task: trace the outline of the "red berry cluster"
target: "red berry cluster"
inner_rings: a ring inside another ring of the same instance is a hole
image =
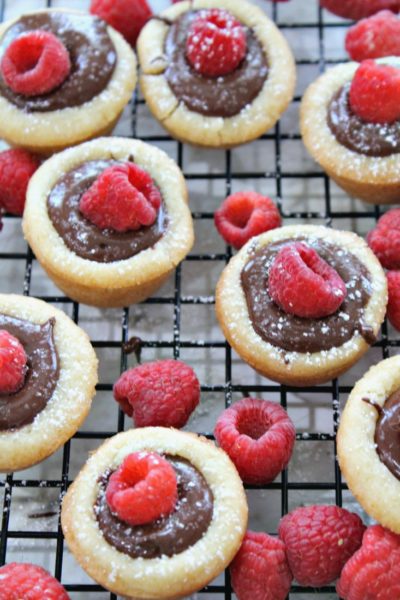
[[[0,209],[15,215],[22,216],[25,204],[27,188],[31,177],[41,163],[38,158],[22,149],[10,149],[0,153]]]
[[[135,46],[138,37],[141,30],[152,15],[152,11],[147,0],[91,0],[90,9],[91,13],[101,18],[123,35],[126,40],[131,46]]]
[[[353,78],[350,89],[349,100],[352,111],[363,120],[367,122],[376,123],[389,124],[400,119],[400,69],[389,65],[381,64],[369,59],[362,62],[358,68]]]
[[[135,452],[128,455],[117,470],[110,477],[106,491],[106,500],[112,512],[116,514],[121,520],[133,526],[145,524],[156,520],[171,513],[174,509],[178,498],[176,473],[170,463],[158,454],[150,452]]]
[[[5,51],[1,63],[1,72],[6,83],[15,93],[27,96],[35,96],[45,94],[60,86],[68,76],[71,69],[71,65],[68,51],[61,41],[52,33],[40,30],[37,30],[22,34],[12,41]]]
[[[392,12],[388,10],[384,10],[371,17],[364,19],[349,29],[346,35],[346,49],[349,54],[351,59],[360,62],[367,59],[372,59],[387,56],[400,56],[400,19]]]
[[[12,335],[6,330],[0,329],[0,393],[8,394],[18,391],[22,386],[26,375],[27,367],[27,357],[24,348],[17,338]]]
[[[70,600],[70,597],[62,585],[45,570],[41,567],[36,565],[25,563],[10,563],[0,568],[0,600]]]
[[[329,10],[333,13],[339,16],[350,19],[357,20],[367,17],[382,10],[387,9],[396,12],[400,11],[400,0],[320,0],[321,6]]]
[[[112,229],[116,231],[123,232],[130,230],[136,230],[143,226],[150,226],[155,222],[162,200],[160,192],[147,172],[132,162],[106,168],[81,198],[79,206],[80,210],[85,217],[101,229]]]

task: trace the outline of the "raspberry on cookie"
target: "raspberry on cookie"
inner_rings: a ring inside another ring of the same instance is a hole
[[[344,600],[392,600],[400,598],[400,536],[393,533],[379,525],[371,525],[364,533],[361,547],[346,564],[343,569],[337,585],[337,593]]]
[[[0,152],[0,208],[4,208],[8,212],[15,215],[22,216],[25,204],[27,187],[31,177],[40,165],[39,159],[35,156],[22,149],[11,149]]]
[[[200,385],[196,375],[192,368],[181,361],[167,359],[154,362],[142,364],[123,373],[114,385],[114,397],[125,413],[133,418],[136,427],[155,426],[174,427],[179,429],[185,425],[198,404],[200,399]]]
[[[359,516],[344,509],[336,506],[322,505],[314,505],[296,509],[282,518],[279,525],[279,536],[286,546],[286,552],[289,565],[294,578],[300,585],[318,587],[329,584],[338,578],[346,561],[360,548],[365,528]]]
[[[27,357],[24,348],[17,338],[4,329],[0,329],[0,393],[7,394],[15,392],[22,386],[28,369],[27,362]]]
[[[246,483],[259,485],[269,483],[287,466],[291,457],[295,441],[295,429],[293,423],[287,413],[280,405],[273,402],[254,398],[244,398],[227,409],[218,418],[214,432],[217,442],[233,461],[242,479]]]
[[[217,230],[226,242],[239,249],[252,237],[281,225],[281,218],[278,209],[270,198],[252,191],[244,191],[235,193],[227,197],[215,213],[214,219]]]
[[[295,64],[290,50],[285,40],[273,23],[259,7],[243,0],[199,0],[194,3],[188,1],[174,3],[158,17],[150,20],[140,34],[137,47],[141,66],[141,88],[149,109],[160,123],[177,139],[200,146],[227,148],[251,141],[272,127],[286,109],[293,96],[295,79]]]
[[[288,565],[285,546],[279,538],[273,537],[265,533],[247,531],[239,551],[230,566],[231,579],[233,588],[238,600],[285,600],[290,590],[293,577]]]
[[[28,599],[33,600],[70,600],[70,597],[63,586],[43,568],[37,565],[26,563],[18,563],[14,562],[0,567],[0,600]]]
[[[372,59],[387,56],[400,56],[400,19],[392,12],[388,10],[383,10],[372,16],[362,20],[347,31],[345,43],[346,49],[351,59],[360,62],[367,59]]]
[[[349,97],[350,107],[359,118],[368,123],[373,123],[390,124],[400,119],[400,69],[389,65],[379,64],[372,60],[365,60],[358,68],[354,75],[349,92]]]

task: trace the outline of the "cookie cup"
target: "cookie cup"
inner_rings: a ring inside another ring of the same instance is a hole
[[[156,291],[165,281],[180,261],[186,256],[193,244],[193,225],[187,202],[187,192],[183,175],[175,163],[161,150],[137,140],[118,138],[100,138],[57,154],[48,160],[36,171],[29,184],[23,220],[23,231],[37,258],[49,276],[63,292],[76,301],[101,307],[119,307],[142,301]],[[96,262],[81,258],[68,248],[54,227],[48,215],[47,200],[49,193],[63,174],[88,161],[103,159],[127,161],[133,156],[135,163],[149,172],[161,192],[166,208],[168,224],[162,237],[154,246],[142,251],[129,259],[106,263]]]
[[[86,333],[73,322],[65,313],[38,299],[22,296],[0,294],[0,313],[12,316],[39,324],[43,324],[51,318],[55,317],[54,339],[59,359],[60,369],[58,382],[52,396],[44,409],[37,414],[33,422],[18,429],[7,431],[0,431],[0,472],[8,472],[25,469],[43,460],[52,454],[74,435],[89,412],[97,381],[97,358]]]
[[[296,386],[309,386],[329,381],[348,370],[369,348],[368,343],[357,333],[341,346],[315,353],[286,351],[265,341],[256,333],[250,318],[246,299],[241,282],[241,272],[255,251],[269,244],[280,240],[312,237],[335,244],[351,252],[367,269],[371,278],[373,291],[364,313],[364,323],[372,328],[376,337],[385,315],[387,300],[387,287],[385,274],[379,262],[362,238],[351,232],[337,231],[320,226],[308,225],[293,225],[276,229],[251,239],[231,260],[223,272],[218,282],[216,292],[216,310],[218,321],[227,340],[241,358],[261,374],[268,378],[281,383]]]
[[[64,498],[61,515],[63,532],[68,546],[82,567],[94,580],[115,593],[129,598],[170,599],[190,595],[214,579],[230,562],[238,550],[246,530],[248,510],[243,486],[235,468],[226,454],[211,442],[194,434],[160,427],[136,429],[121,433],[108,440],[91,456]],[[212,491],[214,504],[212,520],[207,531],[199,541],[179,554],[150,559],[138,558],[134,559],[116,549],[106,542],[98,526],[93,508],[99,492],[98,478],[108,469],[116,469],[128,454],[143,450],[164,453],[186,459],[202,474]]]
[[[36,153],[48,155],[93,138],[111,133],[119,118],[124,108],[129,101],[135,88],[137,80],[137,64],[135,54],[130,46],[118,32],[109,26],[107,30],[114,45],[117,58],[115,68],[110,80],[105,89],[91,100],[79,106],[44,112],[27,112],[20,109],[0,95],[0,136],[11,145],[21,147]],[[29,12],[24,14],[38,14],[48,12],[82,13],[65,9],[50,9]],[[0,40],[11,25],[19,19],[15,19],[3,23],[0,27]]]
[[[175,95],[163,75],[168,65],[164,53],[164,44],[170,26],[160,20],[150,20],[143,29],[138,40],[137,50],[141,68],[140,85],[148,107],[154,116],[172,136],[179,140],[199,146],[227,148],[246,143],[255,139],[274,126],[293,98],[296,79],[295,63],[290,49],[285,39],[274,24],[261,9],[245,0],[195,0],[180,2],[170,7],[161,14],[162,18],[173,21],[189,10],[216,8],[229,10],[242,24],[253,29],[268,59],[269,69],[268,76],[259,95],[236,115],[227,118],[206,116],[188,109]]]
[[[340,144],[330,129],[328,123],[328,108],[333,97],[340,88],[352,80],[359,63],[352,62],[340,65],[329,70],[308,87],[302,101],[300,111],[300,127],[303,141],[308,151],[314,159],[334,181],[350,195],[373,204],[387,204],[400,202],[400,154],[394,154],[384,157],[376,157],[364,155],[353,151]],[[387,63],[400,68],[400,58],[389,57],[376,61],[382,63]]]
[[[377,410],[362,399],[364,398],[382,407],[389,396],[400,389],[400,356],[395,356],[380,362],[371,368],[355,386],[348,399],[341,417],[337,440],[338,456],[341,470],[352,493],[367,513],[385,527],[400,535],[400,517],[398,507],[400,492],[400,482],[379,458],[374,438],[378,415]]]

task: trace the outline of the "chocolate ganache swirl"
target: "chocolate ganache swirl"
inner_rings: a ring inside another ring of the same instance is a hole
[[[219,117],[231,117],[239,114],[242,109],[251,104],[261,91],[268,76],[268,61],[261,44],[258,40],[253,30],[242,24],[245,31],[247,43],[247,50],[244,59],[232,73],[217,77],[211,77],[203,76],[192,68],[186,57],[186,41],[188,30],[191,24],[201,11],[187,11],[170,26],[165,43],[165,53],[168,66],[165,72],[165,77],[175,96],[186,105],[188,109],[206,116]]]
[[[105,21],[91,15],[71,12],[52,11],[27,15],[23,16],[7,29],[0,42],[0,59],[11,42],[23,33],[38,30],[50,32],[57,36],[68,50],[71,63],[71,72],[61,85],[47,94],[27,97],[13,92],[5,82],[0,71],[0,94],[17,107],[28,112],[44,112],[80,106],[96,97],[106,88],[113,74],[117,60],[114,45],[108,33]]]
[[[83,216],[79,209],[79,203],[82,196],[91,186],[97,178],[106,168],[120,163],[114,160],[98,160],[84,163],[62,176],[50,192],[47,201],[48,213],[54,227],[68,248],[77,255],[88,260],[106,263],[128,259],[142,251],[154,246],[163,235],[167,226],[167,217],[164,203],[160,207],[155,224],[135,231],[119,232],[109,229],[102,230]]]
[[[199,471],[188,461],[180,457],[166,455],[165,457],[173,467],[177,476],[178,490],[178,502],[172,513],[151,523],[139,526],[132,526],[122,521],[111,512],[106,501],[105,492],[111,471],[106,472],[99,480],[100,491],[94,506],[94,510],[98,525],[106,541],[121,552],[133,558],[155,558],[163,555],[170,556],[180,553],[196,543],[206,532],[211,522],[213,513],[213,495],[206,481]]]
[[[374,403],[373,405],[378,411],[379,417],[376,425],[375,436],[375,441],[378,455],[381,461],[399,481],[400,479],[400,390],[396,390],[386,401],[383,408]]]
[[[354,152],[368,156],[379,157],[383,157],[398,153],[400,152],[400,120],[390,124],[372,123],[368,123],[364,121],[353,112],[350,106],[349,99],[349,93],[351,82],[340,88],[333,97],[328,108],[328,124],[333,134],[339,143]]]
[[[3,314],[0,314],[0,329],[4,329],[17,338],[24,348],[27,358],[27,364],[28,368],[22,388],[13,394],[0,394],[0,431],[13,430],[32,423],[35,417],[44,409],[51,398],[56,387],[59,377],[59,359],[54,340],[54,330],[55,318],[51,319],[43,324],[39,325],[32,322]]]
[[[372,328],[364,323],[364,309],[370,299],[372,291],[370,276],[365,266],[350,252],[334,244],[323,241],[318,238],[299,238],[281,240],[267,245],[254,252],[243,269],[241,275],[241,281],[246,300],[250,318],[255,331],[262,339],[276,347],[289,352],[319,352],[340,346],[352,338],[356,333],[360,333],[370,345],[375,341]],[[286,245],[301,241],[310,246],[332,267],[336,270],[346,284],[347,296],[337,312],[327,317],[316,319],[308,319],[285,313],[271,298],[268,292],[268,277],[269,269],[279,250]]]

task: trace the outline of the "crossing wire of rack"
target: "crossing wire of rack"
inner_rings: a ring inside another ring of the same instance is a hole
[[[362,210],[334,210],[331,200],[331,185],[327,176],[317,170],[297,171],[283,170],[281,166],[282,142],[286,140],[300,140],[300,134],[283,134],[279,122],[272,131],[261,138],[273,142],[276,168],[271,172],[234,172],[232,165],[232,151],[225,151],[225,170],[220,173],[209,173],[183,172],[187,180],[220,180],[224,184],[226,196],[231,192],[232,180],[259,179],[269,179],[275,182],[275,192],[282,215],[286,223],[300,218],[312,222],[316,220],[330,226],[333,219],[378,219],[380,214],[379,207],[372,207]],[[182,291],[182,266],[177,267],[174,277],[175,290],[169,297],[151,297],[143,305],[170,305],[173,310],[173,327],[170,341],[141,339],[142,348],[163,348],[178,359],[182,349],[217,348],[224,353],[224,380],[215,385],[201,385],[202,393],[218,392],[224,395],[225,407],[230,405],[233,394],[277,394],[282,406],[287,408],[287,395],[294,390],[286,386],[276,384],[238,385],[232,383],[232,351],[225,341],[201,340],[181,341],[181,307],[185,305],[214,305],[214,297],[198,295],[185,296]],[[0,536],[0,566],[7,562],[7,549],[9,540],[55,540],[53,571],[56,578],[63,581],[64,543],[59,518],[57,529],[53,531],[35,531],[13,530],[10,526],[12,512],[18,510],[18,506],[13,506],[13,494],[17,488],[52,488],[58,491],[59,504],[71,481],[69,468],[70,464],[71,443],[77,439],[94,440],[98,445],[105,439],[124,429],[124,415],[119,411],[116,429],[111,431],[80,431],[63,448],[62,467],[59,479],[20,479],[18,475],[10,474],[0,477],[0,490],[4,488],[4,497]],[[313,388],[302,388],[301,392],[329,395],[333,425],[331,434],[310,431],[296,434],[299,442],[329,442],[334,445],[334,476],[331,481],[293,482],[289,480],[287,471],[283,472],[280,479],[262,488],[279,492],[282,515],[288,512],[290,491],[320,492],[325,490],[333,492],[337,505],[342,505],[344,491],[348,488],[342,481],[336,458],[336,436],[339,414],[339,399],[347,396],[352,386],[342,385],[336,380],[329,384]],[[323,181],[323,209],[312,212],[286,211],[280,199],[282,195],[282,182],[291,178]],[[316,10],[317,19],[313,22],[289,23],[279,21],[279,5],[274,4],[272,8],[273,21],[284,31],[301,27],[306,32],[318,32],[318,58],[297,61],[297,65],[316,65],[320,73],[328,66],[342,60],[325,59],[325,32],[330,28],[348,26],[342,21],[325,23],[322,9]],[[120,351],[120,371],[127,369],[127,355],[123,348],[129,337],[129,318],[132,307],[122,309],[120,341],[101,339],[91,340],[96,349],[113,348]],[[0,252],[0,260],[12,260],[25,262],[23,286],[19,292],[30,296],[32,283],[32,269],[35,258],[28,247],[26,252]],[[233,595],[227,570],[221,584],[209,585],[199,593],[229,600]],[[335,598],[333,586],[316,589],[293,585],[289,598],[316,596]],[[220,262],[221,266],[229,261],[232,251],[228,245],[222,253],[191,254],[184,260],[192,262]],[[384,359],[389,355],[390,350],[400,346],[400,340],[388,338],[388,327],[384,323],[379,341],[375,344]],[[79,597],[91,592],[90,597],[105,590],[93,582],[91,584],[65,583],[66,590]],[[38,296],[54,304],[70,305],[73,319],[79,325],[80,305],[63,296],[48,296]],[[144,102],[135,96],[131,102],[132,110],[128,135],[136,137],[138,107]],[[141,135],[140,139],[150,143],[174,142],[168,135]],[[194,220],[206,220],[212,228],[213,212],[194,212]],[[183,167],[185,146],[176,141],[176,162]],[[97,385],[98,391],[111,393],[113,381]],[[7,0],[0,0],[0,21],[4,18]],[[209,438],[213,438],[211,431],[202,431]],[[293,103],[299,103],[301,98],[296,96]],[[5,214],[5,220],[16,218]],[[115,594],[109,594],[110,599],[116,599]],[[51,0],[47,0],[47,6],[51,8]],[[248,490],[261,488],[246,486]]]

